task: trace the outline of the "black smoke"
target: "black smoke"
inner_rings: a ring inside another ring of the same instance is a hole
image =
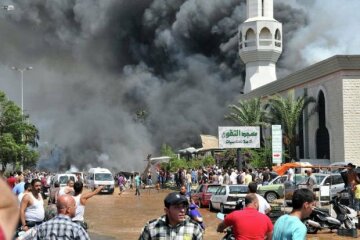
[[[108,0],[104,1],[90,0],[35,0],[29,1],[13,0],[16,11],[1,13],[0,30],[1,39],[0,56],[1,87],[14,101],[19,101],[18,73],[8,71],[10,66],[34,66],[33,70],[25,73],[25,111],[39,128],[42,142],[57,146],[50,158],[65,162],[55,166],[71,164],[80,168],[102,165],[119,170],[142,170],[146,163],[144,160],[149,153],[156,157],[161,145],[165,143],[177,149],[191,146],[200,147],[200,134],[217,134],[217,126],[225,124],[224,115],[227,111],[227,106],[236,102],[243,85],[244,64],[240,61],[237,51],[237,28],[246,18],[245,0]],[[275,18],[283,24],[285,42],[292,39],[297,31],[307,25],[307,16],[301,7],[292,7],[285,1],[275,1]],[[284,54],[279,63],[279,72],[292,72],[295,65],[287,65],[286,57],[292,51],[284,43]]]

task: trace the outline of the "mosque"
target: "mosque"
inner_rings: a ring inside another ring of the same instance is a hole
[[[282,24],[273,18],[273,0],[247,0],[247,20],[239,26],[239,54],[241,59],[246,65],[246,76],[244,88],[244,94],[241,95],[240,100],[246,100],[257,97],[265,98],[275,94],[286,95],[291,92],[296,97],[305,95],[313,97],[317,102],[317,111],[305,122],[310,113],[310,108],[305,110],[298,126],[299,143],[297,147],[297,154],[299,159],[321,159],[323,163],[344,162],[351,162],[360,166],[360,55],[337,55],[293,73],[281,79],[276,78],[276,63],[282,51]]]

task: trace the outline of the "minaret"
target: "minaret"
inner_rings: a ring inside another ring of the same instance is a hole
[[[246,79],[244,89],[244,93],[247,93],[253,90],[276,80],[276,63],[282,51],[282,24],[273,18],[273,0],[247,0],[247,19],[239,28],[239,54],[242,60],[246,65]]]

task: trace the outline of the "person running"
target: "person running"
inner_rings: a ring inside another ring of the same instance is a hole
[[[136,190],[135,195],[141,196],[140,195],[141,179],[138,173],[137,174],[136,172],[135,177],[134,179],[135,183]]]
[[[177,192],[174,192],[167,195],[164,201],[165,209],[164,207],[165,214],[159,218],[147,222],[142,231],[139,237],[139,240],[154,240],[161,239],[180,239],[203,240],[203,231],[200,225],[194,221],[190,219],[190,217],[186,215],[187,209],[189,205],[187,198]]]
[[[125,177],[121,174],[120,174],[118,178],[119,194],[120,196],[124,190],[126,181]]]
[[[315,196],[313,192],[309,189],[303,188],[304,189],[299,189],[294,192],[292,199],[292,204],[293,208],[292,212],[288,215],[288,214],[281,216],[276,222],[274,227],[273,240],[302,240],[306,239],[307,229],[305,225],[302,220],[309,217],[315,204]]]
[[[43,222],[45,215],[44,202],[40,192],[41,192],[41,186],[42,188],[41,181],[38,179],[33,179],[31,182],[31,192],[30,194],[26,194],[24,195],[20,205],[20,215],[22,227],[20,228],[24,231],[26,231],[30,228],[40,224]]]
[[[273,229],[273,225],[269,217],[259,212],[258,213],[259,202],[257,196],[254,194],[250,193],[245,196],[245,208],[242,210],[238,210],[234,211],[227,215],[223,221],[218,225],[217,230],[218,232],[222,232],[228,227],[232,226],[234,234],[235,240],[258,239],[256,240],[265,239],[271,239]]]
[[[82,194],[83,190],[83,183],[78,181],[79,182],[75,182],[74,187],[75,194],[73,198],[75,199],[76,206],[76,210],[75,215],[72,219],[72,221],[77,223],[82,226],[86,231],[87,227],[87,226],[84,221],[85,206],[88,199],[89,199],[100,192],[104,187],[105,186],[100,186],[93,191]]]

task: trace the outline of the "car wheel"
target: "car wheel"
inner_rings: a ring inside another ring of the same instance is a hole
[[[209,211],[212,212],[214,211],[214,209],[211,202],[209,204]]]
[[[220,211],[221,213],[225,213],[225,209],[223,204],[220,204]]]
[[[272,202],[278,198],[278,195],[274,192],[267,192],[265,195],[265,200],[266,198],[267,202],[271,203]]]

